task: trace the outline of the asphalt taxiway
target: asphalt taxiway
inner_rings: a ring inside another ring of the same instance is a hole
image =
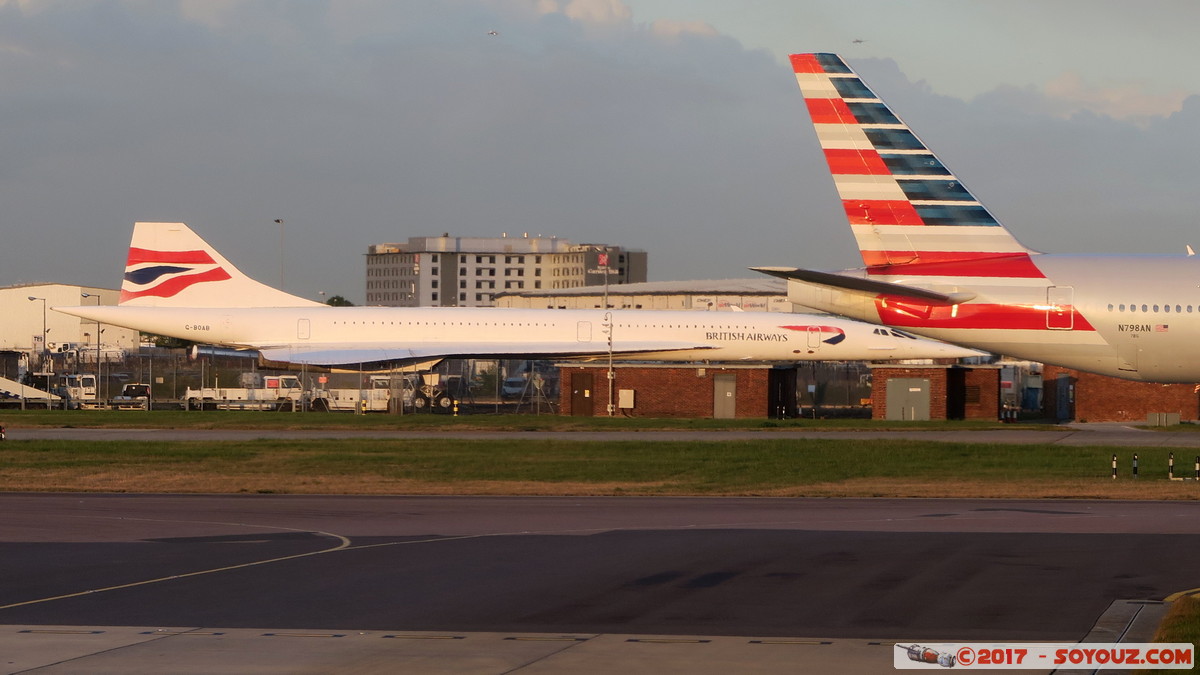
[[[1171,592],[1199,586],[1194,570],[1200,569],[1200,503],[1180,502],[662,498],[233,496],[6,494],[0,496],[0,669],[9,672],[160,672],[164,662],[195,664],[195,672],[238,672],[259,658],[262,672],[328,672],[338,661],[361,672],[395,672],[400,664],[415,672],[588,672],[693,672],[729,671],[788,672],[809,668],[868,673],[890,668],[892,641],[948,641],[1081,640],[1116,602],[1135,600],[1151,608]]]
[[[79,441],[116,440],[196,441],[239,441],[259,439],[342,439],[365,438],[399,439],[530,440],[619,441],[682,441],[713,442],[776,439],[780,440],[835,439],[859,440],[896,439],[930,442],[1041,444],[1072,446],[1107,445],[1119,447],[1155,447],[1200,448],[1200,431],[1155,431],[1117,423],[1083,423],[1079,424],[1048,426],[1040,429],[1010,428],[959,430],[828,430],[806,429],[720,430],[569,431],[492,431],[445,429],[419,431],[380,429],[360,430],[338,429],[274,429],[266,430],[244,429],[80,428],[8,428],[9,438],[13,440],[56,440]]]

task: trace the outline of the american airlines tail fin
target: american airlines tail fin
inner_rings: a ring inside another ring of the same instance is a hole
[[[1033,267],[1028,256],[1037,253],[1022,246],[836,54],[796,54],[789,57],[866,267],[885,273],[892,266],[933,265],[928,273],[949,276],[1025,276],[1020,270]],[[906,268],[904,274],[920,273],[915,268]]]
[[[288,307],[316,305],[320,303],[291,295],[253,280],[245,275],[183,223],[154,223],[140,222],[135,224],[121,290],[120,305],[132,306],[232,308],[261,307]]]

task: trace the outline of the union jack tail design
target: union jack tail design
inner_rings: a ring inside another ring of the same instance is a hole
[[[1043,277],[1029,257],[1037,253],[1022,246],[861,79],[836,54],[795,54],[790,60],[869,275],[1001,277]]]
[[[261,307],[314,305],[318,303],[294,296],[262,284],[246,276],[183,223],[136,223],[128,255],[119,304],[138,306],[208,307]]]

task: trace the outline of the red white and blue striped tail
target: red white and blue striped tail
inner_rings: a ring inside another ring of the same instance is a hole
[[[938,276],[1011,277],[1040,276],[1029,257],[1037,253],[1022,246],[957,179],[911,130],[886,106],[836,54],[795,54],[790,57],[798,82],[864,262],[872,274],[916,274]]]

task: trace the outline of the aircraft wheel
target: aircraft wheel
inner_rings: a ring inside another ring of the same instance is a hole
[[[426,411],[429,407],[429,399],[423,395],[413,396],[412,405],[415,411]]]
[[[448,395],[443,394],[436,397],[435,404],[437,408],[443,411],[449,411],[453,406],[453,399]]]

